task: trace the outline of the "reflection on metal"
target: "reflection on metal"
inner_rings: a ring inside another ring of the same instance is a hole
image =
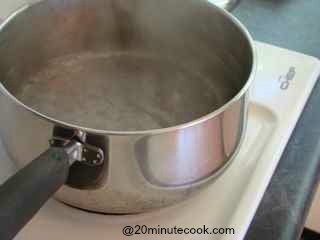
[[[218,6],[230,11],[234,9],[237,5],[239,2],[239,0],[208,0],[208,1],[213,3],[217,5],[218,5]]]
[[[87,137],[85,132],[81,131],[75,131],[70,129],[66,129],[61,127],[55,127],[53,132],[53,136],[50,142],[51,147],[58,147],[65,148],[70,155],[70,159],[73,163],[77,161],[93,167],[98,166],[103,164],[104,160],[104,152],[99,148],[95,146],[91,145],[86,142]]]

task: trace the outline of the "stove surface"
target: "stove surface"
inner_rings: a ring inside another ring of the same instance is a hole
[[[130,239],[147,239],[154,240],[162,238],[175,240],[200,239],[206,240],[213,239],[231,240],[236,239],[243,239],[253,217],[277,165],[281,155],[320,73],[320,64],[317,59],[297,53],[256,42],[259,62],[256,79],[251,90],[251,97],[247,132],[243,146],[231,165],[222,176],[217,179],[212,185],[198,195],[175,206],[144,214],[127,216],[116,216],[100,215],[86,212],[69,207],[54,200],[50,200],[27,227],[17,236],[15,240],[34,240],[38,239],[57,240],[71,240],[126,239],[121,230],[126,226],[145,225],[149,227],[166,227],[197,228],[205,225],[209,228],[221,227],[226,228],[234,228],[235,235],[139,235],[131,236]],[[13,173],[15,169],[0,142],[0,157],[1,161],[0,176],[0,181],[3,181]]]

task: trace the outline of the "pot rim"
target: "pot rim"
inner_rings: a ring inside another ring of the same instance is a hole
[[[226,110],[246,94],[251,86],[256,74],[257,64],[257,55],[256,50],[253,39],[251,35],[244,25],[235,17],[227,11],[217,6],[213,3],[207,0],[207,3],[221,13],[223,16],[227,18],[243,33],[247,40],[250,46],[252,57],[252,65],[250,74],[246,83],[238,93],[232,99],[227,102],[222,106],[216,110],[210,113],[199,118],[193,120],[189,122],[176,125],[170,127],[155,129],[148,130],[128,131],[115,131],[98,129],[86,127],[81,126],[56,119],[45,114],[41,113],[30,107],[25,104],[19,100],[5,88],[0,81],[0,91],[6,94],[14,103],[23,108],[42,119],[58,125],[82,131],[89,133],[105,135],[115,135],[119,136],[136,135],[154,135],[177,131],[183,129],[192,127],[207,121],[216,117]],[[10,14],[0,25],[0,34],[4,27],[13,19],[31,6],[42,1],[36,1],[36,2],[29,4],[24,5],[17,10]]]

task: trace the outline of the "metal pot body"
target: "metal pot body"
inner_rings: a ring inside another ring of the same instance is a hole
[[[166,0],[160,1],[154,0],[114,1],[110,0],[76,1],[49,0],[32,5],[20,10],[7,19],[1,27],[0,38],[0,79],[0,133],[8,152],[19,168],[23,167],[42,152],[49,148],[54,137],[63,137],[81,132],[85,142],[104,151],[105,160],[102,166],[90,169],[80,163],[71,168],[68,183],[56,194],[56,198],[70,205],[97,212],[112,213],[138,213],[170,205],[187,198],[211,182],[226,168],[238,151],[245,133],[248,102],[248,90],[254,74],[255,62],[252,40],[240,23],[223,10],[217,8],[205,1],[181,0],[176,1]],[[14,90],[23,82],[23,74],[27,75],[49,58],[72,53],[84,48],[97,49],[104,46],[106,41],[109,48],[146,48],[154,54],[163,55],[173,54],[182,63],[204,73],[214,75],[231,82],[229,87],[237,89],[234,95],[218,109],[202,117],[187,123],[161,129],[140,131],[112,131],[87,128],[56,120],[30,108],[14,97]],[[222,62],[232,76],[225,76],[214,63]],[[130,20],[138,24],[132,27]],[[115,17],[119,21],[112,21],[111,16]],[[161,48],[154,47],[161,43]],[[56,28],[48,29],[52,25]],[[148,38],[143,37],[148,33]]]

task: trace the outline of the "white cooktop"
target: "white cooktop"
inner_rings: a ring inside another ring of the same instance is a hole
[[[320,73],[320,64],[317,59],[297,53],[256,42],[259,63],[257,76],[252,89],[250,106],[249,121],[246,138],[240,152],[232,164],[220,178],[200,194],[175,206],[149,213],[129,216],[116,216],[100,215],[86,212],[69,207],[54,200],[49,201],[28,226],[17,236],[16,240],[36,240],[40,239],[53,240],[103,240],[141,239],[156,240],[162,239],[171,240],[192,240],[197,239],[210,240],[214,239],[225,240],[243,239],[275,169],[288,140],[315,83]],[[210,228],[219,227],[235,228],[235,235],[137,235],[130,237],[125,237],[122,233],[123,227],[138,224],[153,227],[201,227],[205,225]],[[15,169],[0,143],[0,182],[4,181]]]

